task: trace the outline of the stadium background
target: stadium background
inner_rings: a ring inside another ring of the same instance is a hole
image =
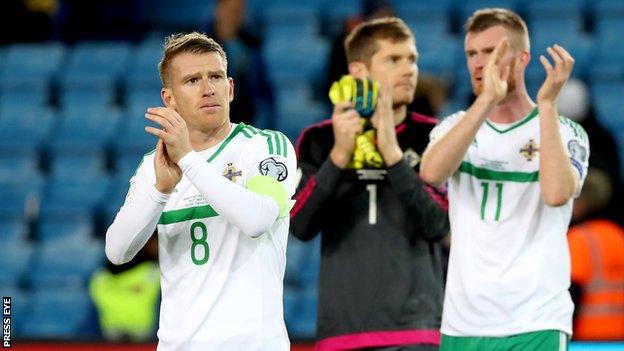
[[[127,0],[97,1],[11,0],[3,2],[0,30],[0,202],[0,293],[13,298],[12,318],[15,349],[52,349],[50,344],[26,341],[55,341],[58,349],[86,349],[84,342],[102,342],[87,287],[89,276],[104,264],[103,240],[105,231],[124,199],[129,178],[144,153],[152,149],[155,141],[143,131],[145,107],[161,104],[156,64],[161,56],[163,36],[174,32],[193,30],[205,31],[212,18],[216,0]],[[534,57],[556,41],[571,51],[577,61],[573,74],[588,84],[598,120],[617,140],[620,158],[624,153],[624,48],[620,43],[624,28],[624,1],[615,0],[497,0],[438,0],[434,1],[392,0],[396,13],[414,30],[420,55],[419,66],[421,74],[433,75],[449,86],[440,117],[465,106],[470,89],[464,58],[461,25],[474,9],[494,5],[515,9],[528,21]],[[345,20],[362,13],[361,0],[247,0],[244,25],[264,40],[257,50],[265,66],[268,85],[251,88],[257,106],[251,119],[258,127],[282,130],[294,142],[301,129],[330,115],[323,84],[332,38],[340,35]],[[291,237],[287,251],[288,261],[285,282],[285,318],[293,342],[303,347],[313,339],[315,329],[319,242],[302,243]],[[533,96],[544,77],[543,69],[535,58],[527,70],[527,84]],[[624,349],[624,344],[576,344],[570,350]],[[230,67],[246,59],[244,52],[228,46]],[[271,89],[270,94],[252,89]]]

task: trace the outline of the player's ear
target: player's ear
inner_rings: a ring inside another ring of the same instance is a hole
[[[364,79],[368,77],[369,75],[369,71],[365,63],[360,61],[355,61],[348,64],[348,66],[349,74],[355,78],[360,79]]]
[[[161,91],[161,98],[163,102],[166,107],[170,107],[174,109],[176,108],[175,98],[174,98],[170,88],[162,88]]]
[[[229,102],[232,102],[234,98],[234,80],[230,77],[228,77],[229,87]]]

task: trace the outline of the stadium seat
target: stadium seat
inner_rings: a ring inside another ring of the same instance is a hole
[[[16,105],[0,107],[0,150],[7,154],[29,152],[38,149],[47,138],[52,130],[52,126],[55,121],[54,113],[49,109],[39,106]]]
[[[27,319],[30,314],[31,308],[31,302],[30,298],[31,294],[26,290],[20,288],[14,285],[7,284],[2,280],[0,280],[0,296],[7,297],[11,297],[11,327],[14,340],[18,340],[23,338],[23,324],[25,319]]]
[[[11,79],[29,77],[36,77],[43,81],[48,81],[56,73],[64,59],[65,51],[65,46],[61,43],[48,43],[28,44],[22,43],[12,45],[7,48],[5,59],[3,65],[0,69],[0,80],[5,79]]]
[[[318,290],[315,288],[310,288],[306,289],[303,289],[297,296],[298,301],[296,302],[297,312],[292,317],[291,322],[287,326],[289,334],[294,338],[309,339],[315,338],[316,330],[316,326],[318,303]]]
[[[276,121],[276,129],[285,134],[291,141],[294,145],[299,135],[304,129],[310,125],[318,122],[330,116],[330,111],[327,110],[325,105],[311,100],[295,101],[297,100],[277,101],[277,111],[278,117]]]
[[[462,24],[477,10],[482,8],[497,7],[505,8],[513,10],[517,12],[520,6],[519,7],[520,2],[517,0],[466,0],[468,1],[458,3],[455,8],[457,12],[458,19]]]
[[[0,241],[4,243],[5,247],[12,247],[15,245],[20,245],[25,242],[28,236],[28,223],[23,217],[19,216],[4,216],[0,215]]]
[[[299,273],[301,270],[305,259],[307,247],[304,242],[291,235],[290,235],[288,239],[286,254],[287,258],[286,263],[285,276],[284,280],[286,285],[295,288],[302,286],[301,277]]]
[[[588,1],[588,5],[593,16],[595,22],[606,20],[611,20],[613,19],[621,21],[624,17],[624,3],[619,0],[600,0],[596,1]]]
[[[421,1],[403,0],[401,1],[393,1],[393,3],[396,15],[408,23],[418,23],[423,22],[434,25],[436,23],[440,23],[444,29],[444,33],[446,33],[449,27],[450,19],[449,17],[451,5],[451,1],[445,0],[427,2]]]
[[[344,29],[345,20],[351,17],[361,15],[362,9],[362,0],[343,0],[339,1],[327,0],[323,0],[321,4],[321,21],[322,35],[329,37],[333,37],[342,33]]]
[[[78,239],[78,237],[70,236],[56,240],[49,240],[41,243],[35,247],[26,280],[29,286],[35,289],[71,287],[78,288],[86,286],[89,277],[95,270],[103,265],[105,258],[103,242],[89,238]]]
[[[162,56],[162,42],[157,45],[146,43],[135,48],[132,55],[133,59],[130,62],[123,77],[125,90],[125,103],[127,104],[135,100],[133,95],[139,92],[144,92],[155,93],[156,97],[160,96],[161,81],[160,80],[157,66]]]
[[[39,222],[37,239],[39,243],[73,240],[84,241],[94,236],[93,224],[90,216],[85,215],[76,217],[71,216],[65,217],[56,217],[52,216],[42,218]]]
[[[11,105],[28,105],[45,107],[49,101],[49,93],[50,83],[48,79],[33,75],[17,76],[10,75],[0,78],[0,106]]]
[[[302,79],[309,82],[314,86],[318,86],[323,71],[326,65],[329,52],[329,47],[327,42],[319,38],[312,37],[308,38],[299,38],[295,40],[273,40],[266,43],[264,50],[264,57],[267,64],[268,72],[270,78],[274,84],[278,82],[283,85],[286,82],[291,82],[298,81]]]
[[[66,78],[71,80],[78,79],[82,77],[111,77],[115,80],[126,67],[130,58],[130,45],[126,42],[106,42],[84,41],[75,45],[68,55],[69,60],[67,70],[64,74]]]
[[[265,26],[265,37],[269,40],[284,37],[302,36],[309,37],[317,35],[319,31],[318,10],[314,2],[290,2],[286,3],[278,1],[268,1],[262,15]]]
[[[102,175],[93,179],[77,178],[69,179],[57,178],[53,178],[45,185],[40,208],[40,218],[60,218],[72,216],[76,217],[92,215],[99,209],[106,194],[110,186],[110,178],[106,175]]]
[[[0,271],[0,281],[2,286],[18,286],[22,284],[22,280],[26,274],[30,261],[33,247],[24,241],[17,241],[7,242],[3,241],[7,245],[4,247],[11,248],[6,250],[0,256],[0,264],[2,268]],[[3,295],[7,297],[11,295]]]
[[[82,337],[81,333],[89,321],[90,314],[92,310],[92,306],[86,289],[82,288],[61,288],[63,289],[41,290],[35,291],[30,298],[31,303],[30,310],[30,314],[24,319],[22,337],[30,339],[61,340],[76,339]]]

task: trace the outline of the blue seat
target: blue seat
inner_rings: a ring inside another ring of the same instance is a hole
[[[476,10],[484,8],[498,7],[510,9],[517,12],[520,4],[518,0],[466,0],[468,1],[457,3],[456,9],[458,12],[458,17],[462,24],[473,14]]]
[[[88,149],[80,149],[81,146],[87,147],[88,145],[78,144],[68,146],[61,151],[53,155],[51,165],[51,179],[58,181],[71,181],[79,177],[83,180],[92,180],[106,176],[105,168],[105,160],[103,152],[100,148]]]
[[[27,319],[30,314],[31,308],[31,301],[30,297],[31,295],[27,290],[21,289],[17,286],[6,283],[2,280],[0,280],[0,294],[4,297],[11,297],[11,323],[12,335],[14,339],[23,339],[23,324],[25,319]]]
[[[86,76],[93,77],[111,77],[115,80],[121,72],[126,68],[127,63],[130,58],[130,47],[128,42],[101,42],[85,41],[76,44],[69,54],[69,61],[67,69],[64,75],[70,80]]]
[[[108,144],[114,133],[117,129],[120,118],[120,112],[116,109],[110,108],[94,107],[76,108],[75,105],[70,105],[65,110],[60,113],[61,119],[58,127],[49,143],[49,150],[53,157],[60,156],[69,155],[73,156],[77,155],[81,156],[98,154],[103,161],[102,152]]]
[[[393,3],[396,15],[404,20],[404,21],[413,23],[418,22],[439,22],[444,24],[447,29],[450,22],[449,13],[450,15],[451,1],[446,0],[427,2],[404,0],[402,1],[394,1]]]
[[[92,307],[87,291],[83,288],[78,288],[72,289],[63,288],[59,289],[45,290],[36,291],[32,294],[31,299],[30,313],[24,321],[22,337],[32,339],[45,339],[66,340],[79,338],[84,330],[89,321],[91,315]]]
[[[38,163],[38,153],[33,149],[29,149],[9,154],[3,153],[0,154],[0,179],[13,176],[18,179],[23,176],[27,176],[29,174],[39,174]]]
[[[36,205],[40,198],[42,183],[40,176],[33,174],[23,174],[22,178],[16,179],[14,174],[7,178],[0,179],[0,217],[5,218],[22,220],[31,218],[36,208]]]
[[[266,38],[270,39],[274,38],[298,36],[315,36],[319,31],[318,10],[313,2],[293,2],[289,3],[273,2],[269,2],[263,12],[264,21],[266,30]]]
[[[311,339],[315,337],[316,333],[316,325],[318,305],[318,289],[303,289],[297,296],[299,301],[297,303],[298,310],[293,317],[287,327],[289,335],[294,338],[307,339]]]
[[[619,0],[601,0],[597,1],[588,1],[588,5],[595,21],[609,20],[614,19],[621,21],[624,17],[624,3]]]
[[[287,257],[284,282],[288,286],[295,287],[299,287],[302,285],[300,273],[307,253],[305,251],[308,249],[304,242],[291,235],[288,239],[287,248],[286,253]]]
[[[6,247],[11,247],[23,244],[27,238],[28,234],[28,225],[27,221],[23,218],[18,216],[0,216],[0,241],[3,242]]]
[[[95,106],[104,107],[115,104],[115,81],[113,76],[101,76],[94,73],[84,73],[64,76],[61,81],[59,94],[61,106],[65,107],[73,105]]]
[[[572,73],[573,76],[581,78],[586,77],[591,66],[595,54],[594,49],[595,44],[592,37],[582,33],[569,31],[561,32],[557,29],[553,29],[540,31],[533,31],[532,50],[533,59],[530,63],[527,72],[527,81],[536,80],[542,83],[545,77],[545,72],[543,66],[539,60],[539,56],[543,55],[552,62],[552,58],[546,51],[547,47],[558,44],[564,47],[575,58],[575,64]]]
[[[48,82],[60,67],[63,61],[65,53],[65,46],[60,43],[41,43],[37,44],[15,44],[8,47],[6,53],[5,61],[3,61],[3,66],[0,70],[0,80],[30,77],[36,77],[42,81]]]
[[[435,75],[441,78],[445,77],[450,78],[455,67],[454,66],[458,60],[455,54],[459,51],[463,51],[458,40],[446,34],[441,35],[438,37],[430,34],[422,36],[417,36],[417,45],[419,56],[418,66],[421,73]],[[421,40],[421,39],[429,38],[429,40]]]
[[[302,79],[307,81],[316,86],[327,63],[329,48],[328,43],[321,39],[314,37],[308,38],[299,38],[295,40],[273,40],[266,43],[264,50],[264,57],[267,64],[268,72],[270,77],[273,81],[288,82],[298,81]]]
[[[0,106],[16,104],[21,105],[25,105],[44,106],[48,104],[49,96],[49,80],[38,76],[32,75],[19,76],[7,75],[7,76],[0,78]]]
[[[301,132],[310,125],[318,122],[330,116],[330,111],[327,110],[325,105],[311,100],[296,101],[296,100],[279,101],[277,103],[277,111],[278,117],[276,121],[276,129],[284,133],[291,141],[294,144]]]
[[[596,54],[589,69],[588,77],[590,81],[594,82],[607,81],[620,81],[624,80],[624,66],[622,63],[624,60],[624,46],[620,45],[621,35],[624,30],[624,21],[621,19],[609,19],[598,22],[595,50],[594,51]]]
[[[56,288],[68,287],[79,288],[86,286],[89,278],[94,271],[103,265],[105,261],[104,246],[103,242],[89,238],[77,239],[79,238],[70,236],[68,237],[46,241],[38,245],[33,253],[33,259],[31,260],[30,269],[26,277],[27,282],[33,289]]]
[[[110,178],[104,175],[90,179],[81,178],[65,179],[61,179],[52,178],[45,186],[42,198],[39,217],[41,218],[56,218],[79,217],[87,215],[93,215],[100,206],[110,186]]]
[[[53,123],[55,120],[52,110],[38,106],[15,105],[0,107],[0,149],[5,153],[15,153],[30,152],[40,147],[52,130]]]
[[[21,284],[26,272],[27,272],[31,257],[32,251],[32,247],[24,241],[13,241],[11,242],[5,242],[10,245],[5,246],[10,249],[5,250],[1,256],[0,254],[0,264],[2,268],[0,271],[0,281],[2,285],[7,285],[17,286]]]
[[[151,45],[143,45],[136,48],[133,53],[133,58],[128,65],[124,79],[125,93],[126,99],[126,104],[134,100],[134,95],[138,92],[154,92],[158,98],[162,84],[160,80],[157,66],[162,56],[162,44],[157,46]]]
[[[65,218],[57,217],[44,217],[39,222],[38,233],[37,237],[40,243],[59,241],[73,240],[84,241],[94,236],[94,232],[92,220],[91,216],[82,216],[74,217],[70,216]]]
[[[146,153],[155,148],[157,140],[154,136],[145,132],[144,127],[147,126],[159,127],[154,123],[144,118],[147,106],[163,106],[154,104],[142,103],[136,107],[128,109],[126,118],[121,124],[115,139],[112,143],[113,154],[115,159],[127,156],[136,158],[137,160]],[[131,110],[136,109],[136,111]]]
[[[338,35],[343,31],[344,24],[346,19],[360,15],[362,11],[362,0],[342,0],[340,1],[324,0],[321,5],[321,22],[322,34],[326,36],[331,37]]]
[[[565,19],[566,20],[572,20],[578,23],[582,28],[584,5],[583,1],[550,1],[546,2],[542,1],[529,1],[524,4],[526,21],[531,23],[537,20],[550,20],[554,19],[559,20]]]

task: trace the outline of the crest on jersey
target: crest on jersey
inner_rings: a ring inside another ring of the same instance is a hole
[[[521,155],[524,156],[527,161],[532,161],[535,156],[536,156],[539,149],[537,145],[534,141],[533,139],[530,139],[520,150]]]
[[[587,152],[586,148],[581,145],[580,144],[577,140],[570,140],[568,143],[568,149],[572,158],[573,158],[584,163],[587,159]]]
[[[278,162],[275,158],[269,157],[261,162],[259,166],[259,170],[262,175],[271,177],[279,181],[282,181],[286,179],[288,175],[288,171],[286,166],[283,162]]]
[[[238,177],[242,177],[242,171],[238,170],[233,164],[231,161],[230,163],[228,163],[223,173],[223,176],[229,180],[233,182],[236,182]]]
[[[404,153],[404,157],[407,162],[411,168],[414,168],[420,162],[421,158],[421,156],[415,151],[411,148],[408,148]]]

